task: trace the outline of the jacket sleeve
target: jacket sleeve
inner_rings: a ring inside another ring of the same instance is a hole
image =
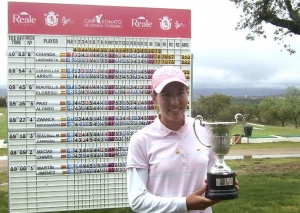
[[[164,212],[173,213],[182,213],[187,212],[186,201],[186,197],[175,197],[171,198],[163,197],[156,196],[152,194],[147,190],[146,186],[148,179],[148,171],[145,169],[127,168],[127,188],[128,198],[130,206],[134,212],[138,212],[141,213],[145,212],[158,213],[166,213]]]

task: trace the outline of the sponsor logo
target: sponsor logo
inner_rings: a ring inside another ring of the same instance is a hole
[[[17,25],[28,26],[34,26],[36,23],[36,18],[33,17],[26,12],[22,12],[19,14],[13,14],[13,23]]]
[[[183,24],[178,22],[177,20],[174,24],[175,29],[178,29],[183,26]]]
[[[171,24],[172,19],[171,18],[170,20],[168,16],[164,16],[164,17],[159,19],[160,21],[160,28],[163,30],[170,30],[172,26],[172,22]]]
[[[88,27],[103,28],[122,28],[122,21],[117,19],[107,19],[103,18],[103,14],[98,14],[100,15],[96,15],[94,18],[90,19],[84,19],[84,27]]]
[[[45,22],[47,26],[52,26],[50,27],[55,26],[58,24],[58,17],[59,15],[52,11],[51,11],[49,12],[47,13],[49,14],[44,14],[45,18]]]
[[[136,29],[151,29],[153,24],[149,20],[142,16],[141,16],[136,19],[132,19],[132,27]]]
[[[62,22],[63,26],[69,23],[70,23],[71,19],[69,19],[64,16],[62,18]]]

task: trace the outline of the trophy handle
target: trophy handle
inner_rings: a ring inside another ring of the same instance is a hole
[[[203,127],[206,125],[202,123],[203,119],[204,118],[200,115],[197,115],[194,120],[193,127],[194,133],[196,136],[196,137],[200,143],[204,146],[209,148],[210,146],[211,148],[211,143],[210,145],[206,145],[202,143],[197,134],[195,128],[195,124],[196,120],[199,120],[201,126]]]
[[[238,122],[238,118],[241,117],[243,121],[243,126],[242,131],[239,137],[234,143],[230,144],[231,146],[236,144],[241,138],[243,133],[243,130],[246,124],[244,116],[241,114],[239,113],[235,115],[236,125]]]

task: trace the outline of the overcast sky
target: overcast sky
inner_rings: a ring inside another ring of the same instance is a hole
[[[266,26],[269,33],[268,39],[259,38],[254,41],[247,41],[245,37],[249,31],[235,31],[236,24],[239,20],[240,10],[236,8],[234,4],[228,0],[203,0],[199,1],[191,0],[174,0],[170,1],[152,0],[147,1],[141,0],[111,0],[107,1],[95,0],[86,0],[82,1],[74,0],[70,1],[64,0],[45,0],[25,1],[19,0],[16,2],[35,2],[58,3],[86,4],[95,5],[128,6],[166,8],[192,9],[192,42],[191,51],[194,56],[193,71],[194,75],[193,82],[195,88],[199,87],[208,88],[236,88],[245,87],[249,88],[256,87],[279,88],[284,89],[290,86],[300,87],[300,36],[295,36],[287,40],[298,53],[291,55],[285,51],[281,51],[283,47],[274,42],[272,35],[274,27],[270,25]],[[0,43],[2,51],[0,57],[5,59],[5,63],[1,63],[0,85],[7,85],[7,59],[6,54],[7,46],[7,0],[0,0],[1,28],[6,30],[1,30],[0,35]]]

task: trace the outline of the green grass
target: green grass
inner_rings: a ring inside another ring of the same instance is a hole
[[[8,181],[8,172],[6,171],[4,172],[0,172],[0,184],[7,183]]]
[[[284,213],[300,212],[300,204],[299,206],[300,198],[300,172],[294,169],[290,171],[285,172],[269,173],[253,172],[250,167],[257,165],[263,165],[265,166],[273,164],[283,167],[290,166],[292,169],[294,164],[299,166],[299,158],[287,158],[279,159],[258,159],[236,160],[227,160],[227,162],[233,170],[241,169],[245,169],[247,173],[238,175],[239,187],[240,187],[238,199],[223,201],[218,203],[213,206],[213,213],[222,213],[226,212],[235,213]],[[70,213],[132,213],[131,208],[119,208],[117,209],[85,210],[77,211],[67,211]],[[8,195],[7,186],[0,186],[0,212],[8,212]],[[0,181],[3,182],[7,177],[7,172],[0,172]],[[64,211],[59,213],[66,213]]]
[[[248,172],[252,172],[250,168],[251,168],[252,165],[263,165],[267,166],[272,164],[275,165],[287,165],[300,164],[299,158],[270,158],[260,159],[256,159],[252,158],[254,159],[236,160],[226,160],[226,163],[234,170],[238,170],[242,169],[248,171]]]
[[[8,155],[7,150],[7,148],[0,148],[0,156],[7,156]]]
[[[292,168],[298,166],[299,169],[299,158],[278,158],[274,159],[269,158],[265,159],[258,159],[236,160],[227,160],[226,163],[234,170],[242,170],[248,172],[245,174],[239,174],[237,177],[240,189],[238,199],[227,201],[223,201],[213,206],[213,213],[220,213],[226,212],[235,213],[258,213],[256,212],[265,213],[283,213],[300,212],[300,208],[299,204],[300,198],[300,178],[299,180],[300,171],[296,169],[291,169],[291,171],[274,173],[266,172],[268,173],[257,172],[253,171],[252,166],[261,165],[265,168],[273,168],[274,166],[278,168],[279,166]]]
[[[266,135],[253,135],[248,138],[276,138],[276,136]]]
[[[278,126],[265,125],[265,129],[263,130],[261,130],[253,129],[251,138],[252,137],[266,137],[275,135],[284,137],[284,135],[291,137],[299,137],[300,135],[300,128],[297,129],[293,126],[288,126],[284,127]],[[241,125],[237,125],[233,127],[232,132],[233,136],[235,134],[241,134],[242,130],[243,129]],[[243,132],[242,134],[244,134]]]
[[[67,213],[133,213],[133,211],[129,208],[120,208],[116,209],[110,209],[94,210],[88,210],[72,211],[67,211]],[[54,212],[57,213],[66,213],[66,211],[62,211],[64,212]]]
[[[0,122],[0,140],[4,140],[7,139],[7,108],[0,107],[0,113],[2,113],[4,115],[5,119],[3,122]]]
[[[264,149],[281,148],[300,148],[300,143],[298,142],[267,142],[265,143],[247,143],[235,144],[235,145],[230,147],[230,149]]]
[[[299,193],[300,189],[300,180],[299,178],[300,172],[290,173],[292,172],[283,173],[275,174],[271,173],[267,174],[251,174],[239,175],[238,177],[240,189],[239,192],[239,196],[237,199],[228,201],[223,201],[213,206],[213,212],[216,213],[230,212],[231,213],[258,213],[256,212],[265,213],[285,213],[300,212],[300,205],[299,207],[300,195]]]
[[[277,136],[286,137],[288,138],[289,137],[300,137],[300,134],[282,134]]]

